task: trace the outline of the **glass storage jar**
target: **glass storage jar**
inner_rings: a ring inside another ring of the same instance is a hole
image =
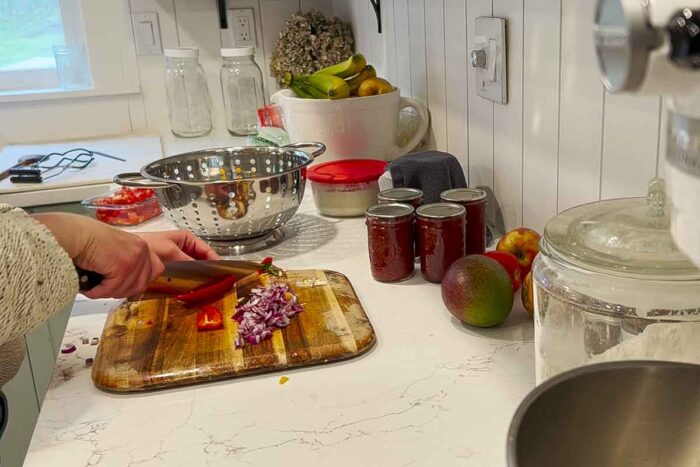
[[[396,282],[410,278],[414,272],[414,229],[413,225],[414,217],[414,209],[410,205],[398,203],[374,205],[366,210],[366,222],[368,233],[368,245],[371,271],[375,280],[382,282]]]
[[[221,49],[223,63],[220,73],[224,104],[225,119],[229,133],[235,136],[242,136],[251,135],[257,133],[258,117],[258,109],[263,108],[265,104],[263,90],[263,81],[262,72],[254,60],[254,47],[239,47]]]
[[[445,191],[441,193],[441,201],[458,204],[464,207],[466,211],[466,223],[465,254],[483,254],[486,249],[486,219],[487,195],[486,191],[479,189],[463,188],[459,188]]]
[[[197,48],[177,48],[165,50],[166,63],[165,74],[165,84],[168,101],[168,107],[172,133],[182,137],[196,137],[208,134],[212,129],[211,106],[206,78],[203,70],[198,61],[199,52]]]
[[[540,252],[533,266],[535,317],[536,384],[567,370],[592,363],[625,360],[663,360],[700,364],[700,272],[675,245],[669,229],[670,219],[666,209],[664,182],[658,179],[651,182],[647,198],[630,198],[601,201],[572,208],[559,214],[546,225]]]
[[[444,275],[453,262],[465,255],[465,209],[460,205],[449,203],[435,203],[422,206],[416,210],[416,226],[418,233],[418,247],[420,256],[421,270],[424,279],[430,282],[440,283]]]

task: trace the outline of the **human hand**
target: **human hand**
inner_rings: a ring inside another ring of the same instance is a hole
[[[221,258],[208,244],[191,233],[184,230],[174,230],[170,231],[143,233],[136,234],[146,241],[152,251],[158,256],[161,261],[217,260]]]
[[[163,262],[155,252],[151,250],[148,242],[139,236],[125,232],[84,216],[60,213],[45,213],[32,216],[38,221],[44,224],[51,231],[58,242],[70,256],[76,266],[98,273],[104,277],[99,285],[84,293],[88,298],[123,298],[141,293],[159,275],[164,271]]]

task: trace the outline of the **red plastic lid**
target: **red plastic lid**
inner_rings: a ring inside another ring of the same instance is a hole
[[[386,162],[377,160],[349,159],[327,162],[311,167],[308,171],[308,177],[311,181],[326,184],[360,183],[365,182],[376,181],[382,174],[386,167]]]

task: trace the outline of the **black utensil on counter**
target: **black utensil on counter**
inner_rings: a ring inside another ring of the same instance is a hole
[[[35,164],[43,160],[45,156],[43,155],[26,155],[20,157],[15,165],[1,172],[0,173],[0,181],[1,181],[13,174],[12,170],[17,169]]]

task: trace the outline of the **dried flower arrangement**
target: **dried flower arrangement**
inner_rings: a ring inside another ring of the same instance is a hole
[[[354,47],[354,41],[351,28],[336,17],[329,19],[316,9],[306,12],[297,12],[292,14],[286,23],[286,28],[279,33],[270,64],[270,73],[281,86],[285,72],[291,72],[297,74],[310,74],[320,69],[343,61],[352,55]]]

